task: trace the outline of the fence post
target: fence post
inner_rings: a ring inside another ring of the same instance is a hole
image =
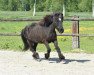
[[[72,36],[72,47],[73,49],[80,48],[80,41],[78,40],[80,40],[79,37],[80,36]],[[79,34],[79,20],[77,21],[72,21],[72,34]],[[76,19],[80,17],[74,16],[73,19]]]

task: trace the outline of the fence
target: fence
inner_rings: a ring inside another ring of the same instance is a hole
[[[80,48],[80,37],[94,37],[94,34],[79,34],[79,24],[80,26],[79,22],[82,21],[94,21],[94,19],[92,18],[86,18],[80,19],[79,17],[75,16],[73,17],[71,18],[73,19],[64,19],[64,21],[72,21],[72,34],[58,34],[58,36],[72,36],[72,47],[73,49],[78,48]],[[0,19],[0,22],[6,21],[5,22],[11,21],[9,22],[16,21],[37,21],[39,20],[25,19],[11,19],[13,20],[9,19]],[[0,33],[0,36],[20,36],[20,34],[4,33]]]

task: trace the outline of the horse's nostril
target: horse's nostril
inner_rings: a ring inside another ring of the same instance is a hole
[[[60,29],[60,31],[63,31],[63,29]]]
[[[60,30],[63,34],[64,30],[64,29],[60,29]]]

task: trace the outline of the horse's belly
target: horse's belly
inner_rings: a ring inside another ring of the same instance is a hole
[[[48,43],[53,42],[58,39],[55,37],[57,36],[51,36],[53,37],[48,37],[47,39]]]
[[[46,34],[45,36],[42,32],[33,32],[35,33],[31,33],[29,37],[30,40],[37,43],[43,43],[46,38]]]

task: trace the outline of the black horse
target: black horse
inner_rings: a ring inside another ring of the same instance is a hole
[[[49,45],[49,43],[53,42],[56,50],[58,54],[60,60],[65,59],[65,58],[61,52],[61,51],[58,45],[57,39],[57,35],[55,29],[56,29],[60,32],[58,33],[63,33],[64,31],[63,24],[62,26],[63,18],[63,14],[61,13],[53,13],[55,14],[47,15],[42,19],[42,20],[37,23],[33,23],[28,26],[27,26],[23,29],[21,33],[21,37],[23,41],[24,45],[24,49],[22,50],[28,50],[30,47],[30,51],[34,52],[33,53],[33,55],[32,55],[35,59],[39,59],[39,56],[37,52],[36,53],[36,48],[38,44],[38,43],[42,43],[46,46],[47,50],[47,53],[45,54],[45,58],[48,59],[50,55],[51,49]]]

